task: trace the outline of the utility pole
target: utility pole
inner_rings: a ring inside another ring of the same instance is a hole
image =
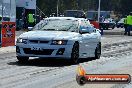
[[[3,12],[4,12],[3,10],[4,6],[3,8],[4,4],[3,6],[3,0],[2,1],[2,22],[3,20]]]
[[[101,0],[99,0],[98,9],[98,21],[99,23],[100,15],[100,6]]]
[[[59,0],[57,2],[57,16],[58,18],[59,6]]]
[[[79,0],[77,0],[76,5],[77,3],[77,10],[79,10]]]

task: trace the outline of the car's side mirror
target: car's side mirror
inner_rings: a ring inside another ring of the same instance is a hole
[[[97,29],[94,30],[97,31],[100,33],[101,33],[101,30]]]
[[[80,31],[80,35],[81,34],[89,33],[89,30],[87,29],[81,29]]]

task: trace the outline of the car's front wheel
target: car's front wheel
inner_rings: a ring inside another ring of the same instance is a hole
[[[116,27],[119,28],[119,26]]]
[[[20,63],[24,63],[28,62],[29,58],[30,57],[25,57],[17,56],[17,58]]]
[[[71,62],[77,64],[79,60],[79,43],[75,43],[73,46],[71,56]]]
[[[96,48],[95,51],[95,59],[99,59],[101,55],[101,43],[99,43]]]

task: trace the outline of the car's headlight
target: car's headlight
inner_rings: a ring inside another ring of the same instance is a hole
[[[27,39],[18,38],[17,41],[17,43],[25,43],[26,44],[27,43]]]
[[[55,45],[66,45],[67,44],[67,40],[52,40],[52,43],[50,44]]]

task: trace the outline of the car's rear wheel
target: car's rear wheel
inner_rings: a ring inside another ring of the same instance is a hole
[[[76,80],[79,85],[84,85],[86,82],[86,78],[83,76],[76,76]]]
[[[17,58],[20,63],[24,63],[28,62],[29,58],[30,57],[25,57],[17,56]]]
[[[99,43],[96,48],[95,51],[95,59],[99,59],[101,55],[101,43]]]
[[[73,46],[71,56],[71,62],[77,64],[79,61],[79,43],[75,43]]]
[[[120,27],[123,28],[123,26]]]

